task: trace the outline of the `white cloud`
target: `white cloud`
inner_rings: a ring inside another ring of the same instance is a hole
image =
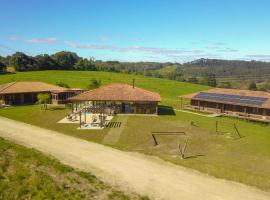
[[[223,46],[227,44],[223,42],[217,42],[212,45],[214,45],[219,46]]]
[[[37,38],[27,39],[24,41],[30,43],[43,44],[55,44],[57,41],[57,39],[53,37],[50,37],[46,38]]]
[[[196,50],[176,49],[171,49],[155,47],[149,47],[137,46],[123,47],[108,45],[103,45],[83,44],[78,44],[74,42],[68,41],[64,42],[69,46],[74,48],[83,49],[103,50],[115,51],[120,52],[135,52],[133,51],[142,52],[156,54],[181,54],[198,53],[202,53],[205,51],[200,50]]]
[[[237,49],[229,48],[225,48],[217,50],[219,52],[229,53],[238,52],[238,50]]]
[[[268,61],[266,62],[270,61],[270,53],[269,55],[267,54],[249,54],[251,55],[246,55],[246,59],[247,58],[251,60],[266,61]]]
[[[219,47],[220,46],[213,45],[209,45],[205,48],[210,49],[218,49]]]
[[[18,36],[11,36],[7,38],[9,39],[7,40],[15,41],[19,41],[28,43],[39,44],[55,44],[57,41],[57,39],[53,37],[43,38],[30,38],[30,39]]]

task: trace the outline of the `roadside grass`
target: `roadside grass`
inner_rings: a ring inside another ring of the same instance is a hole
[[[245,120],[223,117],[213,118],[175,111],[174,115],[169,115],[173,113],[163,112],[163,115],[157,116],[129,116],[126,125],[123,130],[119,141],[112,147],[127,151],[138,152],[156,156],[168,161],[212,175],[217,177],[235,181],[254,186],[270,192],[270,129],[266,125],[244,121]],[[22,106],[6,108],[0,110],[0,115],[6,117],[38,126],[49,129],[54,130],[90,141],[101,143],[108,132],[111,128],[106,128],[102,130],[78,130],[78,124],[58,124],[57,122],[69,113],[69,109],[53,109],[53,107],[46,111],[39,109],[38,105],[32,106]],[[178,143],[183,144],[186,138],[182,136],[157,136],[159,145],[155,147],[151,136],[152,131],[185,131],[190,139],[186,154],[187,159],[182,160],[179,156]],[[240,140],[233,127],[234,122],[243,137]],[[220,133],[215,133],[215,127],[216,121],[218,121]],[[124,116],[118,115],[112,120],[117,121],[121,121]],[[192,120],[195,126],[190,125]]]
[[[104,183],[90,173],[82,172],[60,163],[56,160],[44,155],[38,151],[17,145],[0,138],[0,199],[105,199],[120,200],[139,199],[144,200],[149,198],[145,197],[141,197],[134,193],[124,193],[115,188]]]
[[[102,85],[106,85],[110,83],[126,83],[131,84],[134,77],[136,86],[151,90],[160,93],[162,100],[162,104],[170,106],[178,107],[180,103],[178,97],[180,95],[196,92],[203,90],[209,89],[209,87],[207,86],[200,85],[175,81],[158,78],[148,77],[140,75],[135,75],[119,73],[104,72],[86,71],[36,71],[34,72],[18,72],[14,74],[0,75],[0,84],[16,81],[40,81],[55,84],[58,82],[62,82],[67,84],[71,87],[77,87],[81,88],[86,89],[88,84],[91,79],[95,79],[100,80]]]

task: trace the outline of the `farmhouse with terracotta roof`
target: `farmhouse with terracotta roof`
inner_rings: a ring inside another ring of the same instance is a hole
[[[109,110],[110,112],[119,113],[123,113],[146,114],[158,114],[158,103],[162,100],[158,93],[139,88],[131,85],[125,84],[111,84],[109,85],[85,92],[73,97],[69,98],[69,101],[76,106],[83,103],[83,105],[89,105],[88,107],[90,112],[101,112],[101,109],[105,110]]]
[[[183,104],[183,100],[186,99],[190,100],[190,106],[189,108],[197,110],[205,111],[213,113],[218,113],[237,117],[242,118],[258,121],[270,122],[270,93],[261,91],[257,91],[243,90],[231,89],[215,88],[206,91],[190,94],[180,96],[181,100],[181,107],[184,108]]]
[[[14,105],[27,104],[32,104],[36,103],[37,99],[37,95],[40,93],[48,93],[51,95],[52,99],[51,98],[52,103],[57,104],[62,103],[66,103],[66,99],[79,93],[83,90],[79,89],[70,89],[57,86],[41,82],[27,81],[20,81],[18,82],[13,82],[0,85],[0,104]]]

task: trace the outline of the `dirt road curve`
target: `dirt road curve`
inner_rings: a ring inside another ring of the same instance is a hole
[[[205,175],[150,157],[138,154],[124,152],[101,145],[89,142],[59,133],[0,117],[0,137],[8,139],[26,146],[35,148],[58,159],[64,163],[81,170],[89,170],[105,181],[118,185],[125,189],[129,189],[148,196],[153,199],[157,199],[198,200],[270,200],[270,194],[241,184],[218,179]]]

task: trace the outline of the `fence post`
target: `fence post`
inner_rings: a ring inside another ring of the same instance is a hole
[[[234,127],[240,139],[241,138],[243,137],[241,136],[240,133],[237,128],[235,123],[234,122]]]
[[[218,121],[216,121],[216,134],[218,131]]]
[[[157,146],[158,144],[158,143],[154,134],[153,133],[151,134],[155,144],[153,145]]]

